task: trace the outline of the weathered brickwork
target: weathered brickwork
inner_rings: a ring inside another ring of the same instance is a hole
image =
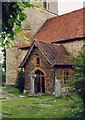
[[[6,49],[6,85],[10,84],[13,85],[14,85],[17,77],[17,47],[12,47],[14,48],[10,48]]]
[[[84,45],[84,40],[74,40],[72,41],[67,42],[63,43],[63,42],[60,44],[64,45],[64,46],[68,52],[72,54],[73,55],[77,54],[76,55],[80,52],[78,51],[81,51]]]
[[[57,1],[55,2],[49,2],[48,9],[50,11],[56,14],[58,14],[58,5]]]
[[[25,49],[25,50],[18,49],[17,58],[18,63],[18,67],[19,67],[24,58],[27,53],[29,49]]]
[[[43,72],[45,76],[45,93],[48,94],[53,94],[55,90],[55,84],[54,86],[55,82],[55,77],[56,75],[56,79],[61,81],[61,83],[62,87],[67,85],[64,84],[64,71],[68,71],[69,77],[68,79],[71,80],[72,78],[72,67],[70,66],[62,66],[64,67],[60,66],[56,66],[55,68],[53,67],[52,66],[41,52],[37,47],[35,47],[32,52],[25,65],[25,70],[24,68],[25,72],[25,91],[26,89],[27,93],[30,93],[31,87],[30,82],[31,84],[31,79],[30,75],[29,77],[30,73],[35,73],[36,70],[39,70]],[[40,64],[41,65],[37,66],[36,61],[37,55],[40,59]]]
[[[47,19],[57,16],[57,15],[51,13],[42,9],[36,8],[28,10],[27,9],[28,14],[28,18],[30,22],[31,30],[31,32],[32,36],[38,32],[38,31],[45,22]],[[57,9],[57,8],[56,7],[56,9]]]
[[[34,48],[36,49],[32,51],[34,52],[32,52],[30,57],[26,64],[25,65],[25,88],[28,92],[29,94],[30,90],[30,79],[29,75],[31,72],[35,72],[36,70],[40,70],[44,73],[45,77],[45,93],[48,94],[52,94],[54,90],[54,71],[52,67],[52,65],[50,65],[44,56],[45,55],[42,55],[40,51],[36,48]],[[40,66],[37,66],[36,63],[36,56],[33,54],[37,53],[39,55],[40,61]]]
[[[21,50],[16,47],[11,47],[13,48],[8,48],[6,51],[6,85],[15,85],[16,79],[17,79],[17,75],[19,68],[20,65],[28,50]]]

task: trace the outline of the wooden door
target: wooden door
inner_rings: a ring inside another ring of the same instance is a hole
[[[35,73],[36,75],[34,85],[35,93],[45,93],[45,81],[43,72],[39,70],[35,71]]]

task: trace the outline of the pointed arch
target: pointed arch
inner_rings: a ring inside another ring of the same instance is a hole
[[[34,85],[34,89],[35,93],[45,93],[45,88],[46,84],[45,73],[41,68],[38,67],[34,69],[33,72],[35,75]]]

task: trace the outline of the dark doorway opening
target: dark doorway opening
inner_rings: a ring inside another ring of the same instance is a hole
[[[36,71],[35,72],[36,75],[34,85],[35,93],[45,93],[45,82],[44,73],[42,71],[38,70]]]

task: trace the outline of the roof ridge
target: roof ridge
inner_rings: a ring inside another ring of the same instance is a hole
[[[76,10],[70,11],[72,12],[65,13],[61,15],[55,16],[54,17],[47,19],[50,20],[56,18],[63,17],[63,16],[71,14],[77,12],[81,10],[84,10],[85,8],[85,7],[83,8],[81,8]]]
[[[52,45],[54,44],[43,42],[40,44],[39,41],[33,41],[32,46],[31,44],[30,50],[29,50],[21,63],[19,67],[24,67],[25,64],[29,57],[29,56],[31,53],[34,47],[38,47],[38,49],[39,49],[41,53],[49,63],[50,64],[53,66],[56,65],[60,65],[58,64],[64,65],[68,63],[68,65],[71,65],[70,61],[68,59],[67,60],[65,56],[66,54],[66,53],[63,48],[62,51],[60,47],[59,46],[61,45],[57,45],[58,47],[57,51],[54,46]]]
[[[35,36],[33,38],[38,40],[38,42],[41,38],[43,40],[41,41],[49,42],[47,43],[62,41],[67,41],[65,40],[70,41],[71,39],[78,38],[83,37],[83,10],[85,10],[85,8],[81,8],[83,9],[79,9],[75,11],[73,11],[69,13],[59,16],[48,19],[44,24],[39,30]]]
[[[59,15],[57,14],[52,12],[43,8],[42,9],[37,6],[34,7],[37,8],[45,12],[49,13],[53,15]]]

